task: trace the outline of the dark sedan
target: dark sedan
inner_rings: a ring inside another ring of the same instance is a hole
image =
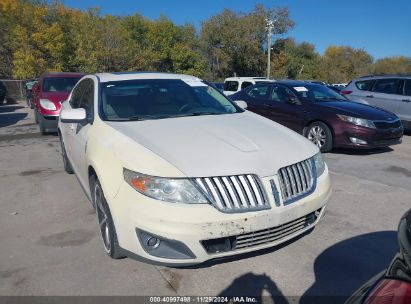
[[[403,127],[398,117],[394,114],[378,108],[350,101],[344,97],[325,86],[299,81],[284,80],[270,83],[263,83],[257,84],[230,96],[233,101],[242,100],[247,102],[249,110],[275,121],[305,136],[319,147],[322,152],[330,151],[333,147],[360,148],[371,148],[382,147],[401,143],[403,132]]]
[[[411,208],[401,219],[398,228],[398,233],[399,251],[394,257],[387,269],[381,273],[375,276],[356,291],[346,302],[346,304],[407,304],[411,303]],[[383,246],[385,244],[377,244]]]

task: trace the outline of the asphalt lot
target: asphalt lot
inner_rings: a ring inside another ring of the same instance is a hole
[[[0,106],[0,239],[2,243],[0,253],[0,295],[205,295],[304,296],[296,300],[306,304],[310,295],[336,295],[347,296],[373,275],[384,269],[397,249],[396,232],[397,224],[402,214],[411,207],[411,136],[405,136],[401,145],[371,153],[340,150],[324,155],[331,172],[334,190],[326,216],[313,232],[285,246],[231,259],[183,269],[149,265],[132,259],[112,260],[105,254],[99,237],[96,217],[74,175],[68,175],[63,170],[58,139],[56,135],[41,136],[33,118],[32,111],[23,104]]]

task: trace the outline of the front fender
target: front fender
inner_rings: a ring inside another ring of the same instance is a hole
[[[153,176],[174,177],[186,177],[183,173],[168,162],[157,155],[106,124],[104,122],[96,121],[92,129],[90,130],[86,153],[87,166],[93,168],[96,173],[105,194],[106,198],[115,197],[121,185],[124,181],[123,172],[123,168]]]

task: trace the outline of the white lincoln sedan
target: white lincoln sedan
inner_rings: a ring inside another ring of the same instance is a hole
[[[58,126],[65,171],[75,174],[96,211],[104,247],[108,255],[114,258],[129,256],[156,263],[180,265],[196,264],[211,259],[253,251],[277,245],[313,229],[322,217],[331,194],[331,185],[327,167],[317,147],[302,136],[274,122],[245,110],[247,104],[242,101],[234,103],[209,84],[193,76],[162,73],[103,73],[83,77],[74,88],[67,101],[63,102]]]

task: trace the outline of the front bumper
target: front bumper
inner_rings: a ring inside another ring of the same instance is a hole
[[[313,228],[319,221],[324,214],[326,205],[331,195],[331,185],[327,168],[324,173],[318,178],[316,190],[311,194],[291,204],[276,206],[273,195],[266,189],[271,189],[269,180],[274,177],[261,178],[269,198],[271,208],[266,210],[238,213],[224,213],[209,205],[204,204],[198,205],[173,204],[152,199],[142,195],[130,187],[127,183],[123,183],[115,196],[107,199],[115,226],[120,247],[127,252],[149,261],[171,265],[184,265],[201,263],[211,259],[224,257],[253,251],[274,246],[287,241]],[[207,251],[203,241],[240,236],[246,236],[253,232],[260,232],[264,230],[274,231],[282,226],[313,213],[317,211],[317,217],[309,226],[293,231],[281,238],[271,238],[266,242],[223,252]],[[160,237],[167,241],[174,241],[180,249],[182,245],[187,248],[190,254],[183,258],[167,258],[155,256],[149,253],[141,244],[141,236],[138,235],[138,231]]]
[[[402,127],[389,129],[374,129],[357,126],[345,123],[340,125],[334,129],[335,134],[335,138],[334,147],[354,148],[359,149],[369,149],[381,147],[385,147],[402,143],[402,138],[404,129]],[[361,140],[367,143],[357,143],[352,141],[353,138]]]
[[[57,115],[39,115],[39,121],[43,124],[45,132],[57,132],[58,120],[59,116]]]

